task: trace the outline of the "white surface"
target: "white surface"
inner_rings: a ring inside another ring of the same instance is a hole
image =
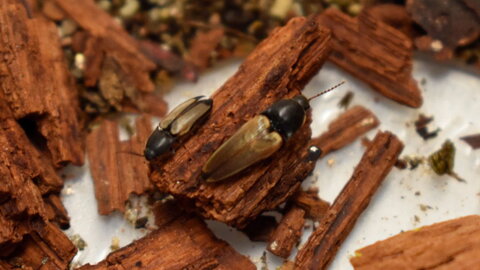
[[[343,80],[348,81],[344,86],[313,101],[313,134],[317,135],[326,130],[328,123],[343,111],[336,105],[348,90],[353,91],[355,95],[351,105],[362,105],[372,110],[381,121],[380,129],[393,131],[406,145],[402,155],[427,155],[438,149],[446,139],[452,139],[457,149],[455,171],[468,182],[461,183],[447,176],[437,176],[424,165],[412,171],[393,169],[374,196],[370,205],[361,216],[339,251],[329,269],[352,269],[348,259],[356,249],[396,234],[402,231],[469,214],[480,214],[480,150],[474,151],[458,137],[480,132],[479,115],[480,77],[465,70],[424,60],[416,59],[414,67],[414,77],[420,82],[423,78],[427,82],[421,86],[425,104],[419,109],[411,109],[397,104],[382,97],[354,78],[330,64],[325,65],[307,86],[304,95],[310,96]],[[112,237],[119,237],[121,246],[125,246],[131,241],[142,236],[145,231],[135,230],[120,214],[104,217],[98,216],[90,174],[87,165],[82,168],[71,168],[66,172],[72,176],[66,183],[62,197],[72,219],[68,234],[79,233],[89,245],[74,260],[80,263],[97,263],[109,253]],[[364,150],[358,140],[353,144],[329,155],[318,162],[313,176],[307,179],[305,185],[315,184],[320,190],[320,197],[332,202],[350,177]],[[187,98],[203,94],[208,96],[235,72],[240,62],[225,63],[200,77],[198,84],[180,83],[165,98],[172,108]],[[260,258],[265,249],[265,243],[251,243],[246,236],[221,223],[209,221],[209,225],[217,236],[227,241],[241,253],[247,255],[260,267]],[[425,142],[415,131],[413,123],[420,113],[436,117],[429,127],[442,129],[438,137]],[[283,260],[268,253],[268,269],[275,269]],[[419,206],[423,204],[433,207],[423,212]],[[306,240],[311,228],[303,236],[302,245]],[[372,139],[377,130],[369,132],[368,137]],[[335,161],[332,166],[327,165],[328,160]],[[420,221],[415,221],[415,214]]]

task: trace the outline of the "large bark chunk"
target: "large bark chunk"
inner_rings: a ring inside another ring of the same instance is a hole
[[[372,197],[377,189],[391,169],[396,161],[403,148],[402,142],[398,140],[396,136],[388,132],[379,132],[364,154],[360,162],[355,169],[352,177],[336,199],[321,222],[319,226],[310,237],[307,243],[298,253],[295,261],[296,269],[325,269],[334,257],[341,244],[345,239],[355,224],[356,220],[368,205]]]
[[[31,123],[40,135],[42,146],[46,147],[44,153],[50,155],[55,165],[60,166],[67,162],[71,162],[77,165],[82,165],[84,154],[82,144],[82,137],[78,117],[78,106],[77,93],[71,77],[68,71],[55,24],[40,16],[28,17],[21,1],[8,0],[0,2],[0,46],[3,55],[0,59],[0,90],[12,111],[15,118],[24,121]]]
[[[332,30],[332,53],[329,60],[366,83],[381,94],[400,103],[413,107],[420,107],[422,103],[422,96],[412,75],[412,42],[406,35],[370,15],[368,12],[363,12],[356,18],[352,18],[338,10],[331,8],[317,16],[317,21],[322,25],[328,27]]]
[[[480,264],[480,216],[476,215],[472,215],[435,224],[400,234],[361,249],[355,252],[356,256],[350,260],[355,269],[359,270],[386,269],[410,269],[414,270],[427,269],[477,269]]]
[[[105,215],[110,213],[115,210],[125,211],[125,203],[131,193],[141,194],[153,187],[148,178],[148,166],[144,157],[137,154],[143,153],[146,141],[151,132],[151,118],[146,116],[142,116],[136,119],[136,135],[132,136],[130,140],[121,142],[119,138],[119,130],[118,125],[115,121],[105,120],[100,127],[92,131],[87,138],[87,145],[88,157],[95,186],[95,193],[97,200],[99,214]]]
[[[155,231],[127,246],[110,254],[105,260],[94,266],[86,265],[80,269],[84,270],[103,269],[107,270],[122,269],[152,269],[167,270],[194,269],[205,270],[209,269],[228,270],[243,270],[256,269],[255,265],[247,258],[238,253],[225,242],[217,239],[202,220],[196,217],[187,215],[178,210],[178,207],[172,202],[167,202],[156,209],[156,222],[159,228]]]
[[[6,242],[15,243],[21,241],[24,235],[32,232],[32,223],[42,220],[46,220],[52,217],[46,211],[42,194],[59,191],[62,185],[62,181],[56,174],[51,164],[44,159],[40,153],[35,147],[31,145],[22,128],[18,125],[5,102],[2,99],[0,93],[0,144],[3,150],[0,153],[0,177],[1,181],[0,188],[0,245]]]
[[[310,133],[309,124],[310,120],[273,156],[222,182],[208,184],[200,178],[200,170],[211,154],[245,122],[261,112],[277,100],[297,95],[314,74],[319,70],[329,52],[328,42],[330,36],[328,31],[322,29],[313,21],[302,18],[292,19],[285,27],[276,30],[254,50],[242,65],[237,73],[226,82],[213,96],[213,106],[211,115],[204,125],[197,130],[196,134],[184,142],[173,157],[164,164],[160,163],[152,164],[153,171],[151,178],[160,189],[182,199],[193,203],[205,217],[219,220],[240,227],[266,209],[272,209],[280,204],[297,189],[300,183],[313,168],[314,164],[305,160]]]

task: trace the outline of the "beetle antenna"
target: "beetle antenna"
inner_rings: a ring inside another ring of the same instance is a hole
[[[343,81],[338,84],[328,89],[323,91],[318,94],[315,95],[309,98],[308,101],[313,100],[311,99],[317,98],[317,97],[327,93],[337,88],[345,83],[345,81]]]
[[[144,157],[144,156],[145,155],[141,154],[131,151],[119,151],[115,152],[118,154],[119,153],[128,154],[137,156]]]

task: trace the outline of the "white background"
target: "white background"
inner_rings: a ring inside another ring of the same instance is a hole
[[[343,111],[337,104],[348,91],[355,92],[351,105],[362,105],[373,111],[381,122],[379,129],[393,131],[406,145],[402,155],[427,155],[438,149],[446,139],[452,139],[457,149],[455,171],[468,182],[461,183],[447,176],[436,176],[425,164],[413,171],[393,169],[379,189],[342,246],[329,269],[352,269],[348,259],[357,249],[401,232],[437,222],[472,214],[480,214],[480,150],[473,150],[458,137],[480,132],[480,77],[475,71],[448,64],[441,64],[417,57],[414,64],[414,76],[422,90],[424,105],[419,109],[411,109],[384,98],[356,79],[328,63],[322,69],[307,86],[304,95],[308,97],[345,79],[347,83],[334,91],[312,101],[313,113],[312,131],[314,136],[326,130],[328,123]],[[66,234],[79,234],[87,243],[87,247],[74,258],[76,264],[95,263],[105,258],[110,251],[112,238],[118,237],[122,247],[145,234],[147,230],[135,230],[119,212],[109,216],[98,216],[91,177],[87,165],[80,168],[68,167],[65,173],[69,176],[61,196],[71,217],[71,227]],[[318,185],[320,198],[332,202],[350,177],[365,149],[358,140],[351,145],[329,155],[318,162],[314,174],[305,181],[304,186]],[[188,98],[202,94],[209,95],[223,84],[238,68],[240,61],[232,61],[220,65],[201,76],[196,84],[180,82],[165,98],[172,108]],[[250,242],[243,234],[225,225],[209,220],[209,225],[217,236],[229,242],[237,251],[248,256],[261,268],[260,258],[267,244]],[[413,123],[420,113],[435,117],[434,122],[428,126],[432,129],[441,128],[439,136],[426,142],[416,133]],[[268,269],[275,269],[284,260],[267,253]],[[311,230],[305,230],[302,245],[306,240]],[[421,205],[429,205],[432,209],[421,211]],[[366,135],[372,139],[377,129]]]

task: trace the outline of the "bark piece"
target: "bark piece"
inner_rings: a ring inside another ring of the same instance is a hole
[[[433,117],[428,117],[422,114],[420,114],[417,120],[414,122],[416,131],[424,140],[426,140],[434,138],[437,136],[440,129],[437,128],[437,129],[433,131],[429,131],[427,125],[433,121]]]
[[[375,128],[379,125],[379,121],[375,115],[372,112],[365,108],[360,106],[354,106],[343,113],[329,124],[328,130],[316,138],[312,138],[310,144],[318,147],[322,152],[321,157],[322,157],[351,143],[367,132]]]
[[[248,225],[241,230],[248,236],[248,238],[252,241],[266,242],[270,239],[278,224],[274,216],[260,215],[254,220],[248,223]]]
[[[313,75],[317,73],[329,52],[328,42],[330,35],[328,31],[320,28],[315,22],[304,18],[297,18],[290,21],[286,26],[273,31],[270,37],[260,43],[235,74],[212,96],[213,106],[209,119],[196,131],[195,135],[184,141],[173,157],[164,163],[152,163],[151,179],[161,191],[167,192],[195,206],[203,216],[241,227],[265,210],[274,208],[283,202],[296,191],[301,182],[313,168],[314,163],[305,161],[310,133],[310,116],[303,127],[273,156],[226,180],[218,183],[205,183],[200,176],[202,166],[213,152],[242,125],[252,117],[260,113],[277,100],[296,96]]]
[[[409,0],[407,3],[407,8],[411,15],[413,20],[421,26],[433,40],[439,41],[440,45],[453,49],[459,46],[464,46],[474,41],[480,37],[480,7],[478,4],[472,4],[478,1],[458,0],[445,0],[441,1],[431,0]]]
[[[4,263],[9,264],[15,268],[38,269],[67,269],[70,262],[76,254],[77,249],[64,233],[54,225],[50,223],[46,223],[44,226],[36,227],[34,232],[26,237],[15,249],[8,259],[6,259]]]
[[[402,142],[398,140],[396,136],[388,132],[379,132],[364,154],[360,162],[355,169],[354,173],[349,181],[340,193],[315,231],[310,237],[307,243],[297,254],[295,264],[298,269],[325,269],[334,257],[341,244],[345,239],[355,224],[355,222],[368,205],[372,197],[395,163],[403,148]]]
[[[368,269],[476,269],[480,264],[480,216],[476,215],[472,215],[442,222],[403,233],[397,235],[358,250],[354,253],[357,255],[350,260],[355,269],[359,270]]]
[[[130,193],[141,194],[153,187],[148,178],[148,166],[144,157],[138,155],[143,153],[145,142],[151,133],[151,118],[145,115],[136,118],[136,134],[127,141],[120,141],[119,136],[119,128],[116,122],[109,120],[105,120],[100,127],[92,131],[87,137],[87,145],[88,157],[94,183],[99,213],[105,215],[110,213],[115,210],[125,211],[125,202],[128,200]]]
[[[459,138],[469,144],[473,149],[477,149],[480,148],[480,134],[476,134],[472,135],[466,136]]]
[[[62,185],[62,181],[56,174],[51,164],[48,159],[42,158],[42,154],[31,144],[23,130],[14,119],[5,101],[0,92],[0,145],[2,145],[2,151],[0,151],[0,178],[3,182],[0,186],[0,246],[5,242],[16,243],[22,240],[24,235],[30,233],[33,229],[32,224],[52,218],[47,213],[42,195],[61,190]]]
[[[306,211],[306,216],[316,221],[320,221],[325,215],[330,206],[330,204],[326,201],[325,201],[318,197],[318,190],[308,190],[306,191],[300,191],[296,193],[292,200],[294,204],[302,208]]]
[[[225,242],[216,238],[203,221],[196,217],[182,213],[171,200],[155,210],[157,224],[159,228],[153,232],[129,245],[110,254],[105,260],[94,266],[89,265],[79,268],[83,270],[98,269],[156,269],[163,270],[186,269],[222,269],[241,270],[256,269],[255,265],[246,257],[238,253]]]
[[[224,36],[225,32],[223,28],[216,28],[203,32],[197,32],[191,43],[189,56],[189,60],[201,70],[204,70],[209,67],[210,61],[212,54],[215,50]]]
[[[61,9],[81,27],[89,33],[91,37],[97,39],[96,41],[99,46],[95,48],[113,58],[132,83],[135,88],[141,91],[150,92],[154,90],[154,86],[149,76],[149,72],[155,68],[155,64],[146,57],[141,51],[138,42],[129,35],[110,15],[102,10],[91,0],[80,1],[72,0],[50,0],[55,2]]]
[[[0,61],[0,74],[1,80],[0,89],[15,118],[20,121],[27,122],[41,145],[43,151],[47,156],[51,156],[53,163],[58,167],[68,162],[78,165],[82,164],[84,155],[82,143],[82,134],[80,129],[77,92],[72,79],[68,71],[55,24],[38,15],[33,18],[29,19],[20,1],[8,0],[0,4],[1,15],[0,20],[0,36],[5,37],[0,40],[0,47],[4,48],[3,56]]]
[[[420,107],[422,103],[422,96],[412,75],[412,42],[408,37],[398,30],[373,17],[368,11],[363,12],[356,18],[352,18],[338,10],[331,8],[317,16],[316,20],[322,25],[328,27],[332,30],[332,47],[333,51],[329,58],[329,60],[369,85],[376,91],[388,98],[411,107]]]
[[[413,36],[413,23],[412,19],[410,15],[404,6],[395,4],[390,4],[379,4],[368,7],[368,11],[371,15],[373,17],[399,30],[409,37]]]
[[[267,249],[274,254],[283,258],[288,258],[294,246],[299,242],[301,235],[302,230],[305,222],[305,210],[297,206],[292,206],[286,213],[283,217],[270,239]]]

